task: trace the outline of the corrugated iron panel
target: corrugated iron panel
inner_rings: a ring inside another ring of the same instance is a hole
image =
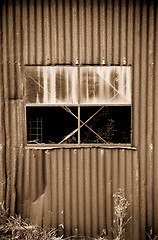
[[[116,222],[114,223],[115,216],[114,215],[112,194],[116,192],[119,188],[125,189],[125,195],[130,203],[128,211],[128,216],[132,216],[132,220],[128,224],[128,230],[127,234],[134,239],[138,239],[138,230],[139,220],[138,216],[139,208],[139,161],[137,151],[120,149],[85,148],[83,149],[59,149],[43,151],[41,150],[25,150],[25,156],[21,163],[19,162],[17,170],[18,182],[17,203],[18,211],[22,211],[24,219],[39,225],[56,227],[60,224],[63,224],[65,228],[65,233],[67,236],[74,235],[78,235],[96,236],[102,232],[103,228],[107,229],[109,236],[112,227],[117,230]],[[21,175],[21,168],[23,169],[24,175]],[[132,226],[134,231],[130,230]],[[22,192],[20,188],[24,190]]]
[[[125,188],[125,194],[130,202],[129,215],[132,219],[127,226],[128,233],[131,239],[144,239],[151,228],[158,234],[157,198],[158,194],[157,181],[158,166],[157,162],[158,154],[158,112],[157,108],[158,100],[158,72],[157,68],[158,60],[158,5],[156,1],[119,1],[115,0],[99,1],[73,1],[69,0],[61,1],[25,1],[6,1],[2,0],[0,11],[0,26],[1,30],[0,39],[1,46],[0,51],[1,64],[0,69],[0,100],[0,134],[0,144],[2,144],[0,151],[1,177],[1,199],[3,199],[6,191],[5,186],[7,180],[6,204],[12,213],[16,210],[18,212],[23,212],[23,217],[28,221],[32,221],[40,225],[56,226],[60,223],[64,223],[66,236],[78,233],[82,235],[95,235],[101,232],[106,223],[108,231],[113,225],[113,202],[111,197],[118,187]],[[23,64],[34,65],[75,64],[77,58],[80,64],[103,64],[103,58],[106,65],[132,65],[132,117],[132,136],[133,146],[137,147],[137,151],[114,149],[60,149],[51,151],[23,149],[25,132],[23,93]]]
[[[2,62],[5,69],[6,67],[7,73],[7,87],[6,91],[8,91],[8,95],[10,99],[22,98],[23,94],[23,85],[21,76],[22,54],[22,40],[21,36],[22,34],[21,17],[21,13],[20,4],[17,0],[15,3],[15,7],[12,3],[12,1],[11,1],[7,3],[9,4],[2,4],[2,15],[1,13],[2,20],[1,25],[2,23],[2,55],[3,57]]]
[[[44,1],[42,4],[38,1],[30,0],[28,4],[24,0],[22,4],[22,20],[24,31],[23,46],[24,64],[42,64],[46,65],[53,64],[75,64],[78,58],[80,64],[101,64],[104,57],[106,65],[117,64],[123,64],[123,60],[128,62],[128,64],[132,64],[132,50],[133,40],[131,31],[133,28],[133,10],[134,4],[132,0],[127,2],[123,0],[119,3],[117,0],[111,1],[72,1],[68,0],[62,1]]]

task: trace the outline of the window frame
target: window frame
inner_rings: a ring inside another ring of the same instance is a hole
[[[78,99],[79,103],[78,104],[74,103],[67,104],[59,103],[58,104],[52,103],[26,103],[25,99],[25,146],[29,148],[44,148],[48,149],[55,148],[67,148],[88,147],[100,147],[125,148],[129,148],[131,149],[133,145],[133,122],[132,111],[133,113],[132,101],[133,97],[132,96],[132,76],[131,77],[131,83],[130,81],[131,89],[131,102],[130,104],[126,103],[122,104],[111,103],[107,103],[103,104],[99,103],[94,104],[90,103],[80,103],[80,92],[79,90]],[[78,109],[78,143],[59,143],[51,144],[53,143],[48,144],[42,143],[34,144],[28,143],[27,138],[27,130],[28,132],[27,125],[27,119],[26,108],[29,107],[77,107]],[[120,107],[129,106],[131,107],[131,124],[130,139],[130,143],[81,143],[80,140],[80,107],[96,107],[98,106],[102,107],[103,106],[110,106],[108,107],[116,106]],[[72,65],[69,67],[77,67],[78,69],[78,86],[80,89],[80,67],[90,67],[88,66],[97,67],[103,67],[103,65],[85,65],[79,66],[81,65],[75,66],[77,65],[73,66]],[[115,66],[118,67],[130,67],[128,66]],[[132,75],[132,68],[131,67],[131,72],[130,74]],[[64,65],[59,65],[60,66],[67,67]],[[25,88],[26,86],[26,81],[25,83]],[[55,66],[59,66],[57,65],[55,65]],[[28,66],[31,67],[33,66]]]
[[[58,147],[56,146],[63,147],[70,147],[83,146],[87,147],[92,146],[123,146],[127,147],[132,146],[132,108],[130,104],[122,105],[110,104],[107,106],[112,107],[114,106],[118,107],[122,107],[127,106],[131,107],[131,126],[130,139],[131,139],[130,143],[107,143],[109,142],[103,143],[81,143],[80,140],[80,125],[81,127],[80,118],[80,107],[100,107],[100,108],[105,106],[106,108],[107,104],[100,105],[100,104],[95,105],[89,104],[63,104],[57,105],[59,104],[26,104],[25,107],[25,117],[26,135],[26,145],[30,147],[34,147],[38,146],[43,147]],[[27,138],[27,130],[28,132],[27,125],[27,119],[26,108],[29,107],[77,107],[78,111],[78,143],[54,143],[56,144],[49,143],[51,144],[40,143],[34,144],[28,143]]]

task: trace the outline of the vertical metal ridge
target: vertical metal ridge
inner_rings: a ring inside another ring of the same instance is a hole
[[[14,6],[12,0],[10,0],[8,1],[7,10],[7,16],[10,16],[8,17],[6,22],[7,24],[7,38],[8,56],[8,74],[9,80],[8,78],[9,88],[9,97],[14,99],[15,98],[17,97],[16,87],[15,68],[15,36],[14,32],[15,28],[14,15]]]
[[[28,21],[28,9],[27,2],[28,2],[27,0],[23,0],[22,3],[22,29],[23,37],[22,39],[23,43],[22,41],[23,48],[22,46],[23,52],[22,51],[23,56],[23,60],[24,64],[29,64],[29,50],[30,52],[28,41],[29,43],[28,38],[29,38],[28,35],[29,22]]]
[[[51,188],[52,190],[52,211],[53,215],[52,222],[52,226],[53,228],[57,228],[59,220],[58,222],[58,178],[57,180],[58,176],[58,170],[57,172],[58,167],[57,154],[57,150],[55,150],[51,152],[51,160],[52,176]]]
[[[52,201],[52,184],[51,180],[52,176],[51,165],[51,156],[50,151],[46,151],[45,154],[45,176],[46,186],[44,190],[44,196],[43,213],[43,226],[46,227],[51,227],[52,211],[51,207]]]
[[[111,162],[112,172],[112,184],[111,195],[112,207],[111,211],[112,219],[112,228],[113,228],[115,233],[117,233],[117,224],[115,216],[114,205],[114,201],[113,194],[114,194],[118,191],[119,187],[119,160],[118,156],[119,158],[119,153],[118,149],[113,149],[111,152],[111,158],[112,164]]]
[[[113,208],[112,197],[113,192],[112,185],[112,155],[112,151],[105,151],[105,174],[106,186],[105,191],[106,189],[105,198],[105,206],[106,212],[105,210],[106,218],[105,218],[108,234],[112,235],[110,233],[110,229],[112,229],[113,225],[112,208]]]
[[[119,151],[117,149],[113,149],[115,150],[112,150],[112,160],[111,158],[112,164],[112,170],[113,184],[112,182],[113,193],[116,192],[117,192],[119,185],[119,161],[118,157]]]
[[[141,73],[140,82],[140,90],[141,94],[140,103],[140,122],[139,129],[141,129],[140,133],[139,131],[140,137],[140,160],[141,164],[140,173],[140,198],[141,202],[140,209],[140,220],[141,218],[140,224],[140,228],[142,229],[146,228],[146,193],[147,195],[146,188],[147,183],[146,180],[147,168],[146,147],[147,147],[146,142],[147,133],[146,129],[147,127],[147,123],[145,119],[147,115],[147,105],[146,107],[147,98],[147,50],[146,52],[148,43],[147,43],[148,17],[148,12],[147,1],[144,1],[144,3],[142,7],[141,24],[142,29],[140,34],[141,40],[141,44],[142,48],[141,53],[141,58],[140,69]],[[145,233],[142,233],[143,238],[145,238]]]
[[[23,99],[23,88],[22,90],[23,85],[23,81],[21,72],[22,58],[22,18],[21,11],[22,7],[21,6],[21,2],[18,0],[16,0],[14,6],[15,24],[14,22],[15,27],[14,25],[15,44],[14,48],[15,54],[15,80],[16,78],[15,88],[17,92],[17,99]]]
[[[56,25],[57,29],[57,33],[58,49],[57,47],[58,51],[58,62],[56,63],[64,64],[65,53],[64,44],[64,20],[63,15],[64,17],[63,1],[59,0],[58,2],[57,0],[57,27]]]
[[[84,176],[85,166],[84,153],[84,149],[80,149],[80,151],[78,153],[78,215],[79,233],[82,235],[80,236],[84,236],[85,234],[85,216],[84,218],[85,210],[85,191]]]
[[[65,61],[69,64],[73,63],[72,62],[72,44],[73,46],[72,41],[73,43],[72,38],[72,17],[71,10],[72,12],[71,0],[65,0],[64,14],[65,18]],[[77,55],[76,58],[79,58]]]
[[[47,65],[51,63],[51,47],[50,38],[51,40],[50,35],[51,33],[50,28],[50,21],[49,21],[50,19],[49,2],[50,1],[46,0],[44,1],[43,2],[43,39],[44,55],[43,54],[44,62],[44,66],[45,64]],[[37,24],[38,26],[38,23]]]
[[[72,206],[71,195],[72,197],[71,188],[72,184],[71,175],[72,164],[71,163],[71,150],[69,149],[65,149],[64,166],[64,183],[65,193],[64,197],[65,201],[64,212],[64,220],[65,234],[66,236],[70,236],[72,233],[71,234],[72,218],[71,220],[72,212]]]
[[[128,223],[126,227],[126,235],[128,239],[129,235],[132,240],[134,238],[133,229],[133,219],[132,215],[133,199],[133,160],[132,162],[133,156],[133,152],[131,151],[126,151],[125,154],[125,163],[126,161],[125,176],[126,176],[125,179],[126,183],[125,192],[126,199],[127,199],[130,205],[129,206],[127,210],[127,218],[128,218],[132,217],[130,221]]]
[[[25,115],[23,114],[19,114],[20,112],[24,112],[24,104],[23,100],[17,100],[16,111],[16,115],[17,113],[16,117],[17,133],[17,146],[20,147],[24,146],[24,134],[23,130],[24,130],[25,119]]]
[[[133,59],[134,43],[134,1],[132,0],[128,0],[127,11],[127,17],[128,15],[127,23],[127,61],[126,63],[129,67],[129,65],[133,65],[134,57]]]
[[[36,29],[35,27],[36,33],[35,37],[36,41],[36,62],[38,66],[38,64],[40,65],[44,62],[43,57],[44,59],[43,54],[43,27],[42,29],[43,24],[42,23],[43,19],[42,15],[43,17],[42,10],[43,8],[41,3],[39,2],[41,1],[37,1],[35,9],[35,17]]]
[[[92,43],[93,45],[92,38],[92,19],[91,10],[92,6],[91,5],[91,1],[89,0],[87,0],[85,4],[85,25],[86,23],[85,28],[85,32],[86,48],[85,55],[86,63],[88,64],[92,64],[92,52],[93,54],[92,47]]]
[[[139,142],[139,111],[140,107],[139,105],[140,99],[139,90],[139,86],[140,82],[136,80],[140,79],[140,66],[139,68],[140,60],[140,2],[135,2],[134,11],[135,11],[134,22],[134,56],[133,75],[134,82],[133,83],[133,90],[134,88],[133,95],[133,133],[134,131],[133,138],[133,144],[136,146],[138,146]]]
[[[157,109],[158,103],[158,68],[155,66],[158,66],[158,5],[156,2],[155,15],[155,52],[154,71],[155,69],[154,76],[154,100],[153,104],[154,110],[154,124],[153,128],[154,138],[154,158],[154,174],[154,190],[153,188],[154,194],[154,225],[153,223],[154,228],[154,232],[158,232],[158,215],[156,214],[158,211],[157,197],[158,195],[158,186],[157,188],[158,176],[157,172],[158,170],[158,160],[157,162],[158,156],[158,140],[157,142],[158,136],[158,127],[157,129],[158,123],[158,107]]]
[[[23,194],[24,198],[23,205],[23,217],[27,222],[29,218],[30,209],[29,194],[29,187],[30,171],[30,153],[32,153],[28,150],[25,150],[24,161],[24,167],[23,184]]]
[[[107,28],[107,52],[106,63],[107,65],[111,65],[112,63],[112,47],[113,43],[112,38],[113,40],[112,36],[113,20],[113,2],[109,0],[107,0],[107,9],[106,14],[107,26],[106,24]]]
[[[113,64],[119,64],[120,62],[120,39],[121,41],[120,36],[120,10],[121,12],[120,7],[120,2],[115,0],[114,3],[113,24]]]
[[[100,61],[100,44],[99,37],[100,33],[99,24],[100,17],[99,16],[99,2],[96,0],[95,1],[93,0],[92,3],[92,30],[93,52],[93,64],[98,64]]]
[[[63,224],[64,226],[64,203],[65,205],[64,198],[64,166],[63,168],[64,162],[64,153],[63,149],[59,149],[61,150],[57,151],[57,162],[58,160],[57,167],[57,180],[58,186],[57,184],[58,188],[57,197],[58,205],[57,209],[58,213],[57,211],[58,217],[58,224]]]
[[[35,1],[33,0],[29,0],[29,6],[28,4],[25,6],[28,6],[28,41],[29,53],[28,58],[29,56],[29,64],[35,64],[36,58],[36,51],[35,47],[36,49],[35,38],[35,29],[36,25],[35,18]]]
[[[81,0],[79,6],[79,37],[80,35],[79,40],[79,62],[84,64],[86,62],[86,58],[85,54],[86,50],[86,40],[85,36],[86,32],[85,17],[85,1],[83,0]]]
[[[98,228],[99,230],[98,221],[98,173],[99,175],[98,168],[98,152],[95,148],[91,150],[91,205],[91,211],[92,215],[91,216],[92,232],[92,236],[97,236],[98,234]]]
[[[16,185],[16,189],[17,193],[16,198],[17,200],[15,205],[16,209],[16,212],[21,212],[21,213],[23,212],[23,208],[22,204],[24,200],[24,196],[23,192],[24,188],[24,170],[25,172],[24,165],[24,154],[23,147],[21,147],[18,149],[17,158],[17,168]]]
[[[0,49],[0,124],[1,122],[0,127],[0,146],[2,146],[2,148],[5,144],[5,136],[4,119],[4,93],[3,88],[4,90],[3,71],[3,63],[2,65],[3,61],[3,38],[2,21],[2,2],[0,5],[0,46],[1,44]]]
[[[99,38],[100,42],[100,63],[104,63],[103,62],[104,59],[106,64],[107,61],[107,57],[106,59],[107,53],[107,47],[106,43],[107,39],[106,28],[107,30],[106,12],[106,4],[104,0],[100,0],[99,11],[100,20],[99,24],[100,28]]]
[[[17,148],[15,147],[10,147],[11,154],[10,155],[10,164],[9,169],[10,167],[10,172],[8,176],[8,180],[10,180],[10,190],[12,194],[11,194],[8,192],[10,196],[9,197],[9,210],[11,215],[13,215],[15,213],[15,209],[16,193],[16,183],[17,167]],[[8,184],[8,181],[7,182]]]
[[[11,146],[20,147],[18,146],[23,146],[24,141],[23,136],[23,132],[24,116],[20,115],[22,114],[18,115],[20,114],[18,113],[23,111],[23,101],[19,100],[16,100],[10,99],[8,103],[9,107],[9,118],[10,122],[9,127],[10,143]]]
[[[147,229],[148,231],[152,228],[153,224],[153,210],[154,212],[153,205],[153,114],[154,110],[153,107],[153,103],[154,73],[154,29],[155,25],[154,16],[154,1],[150,1],[150,3],[148,7],[149,14],[148,21],[148,71],[147,75],[148,79],[147,90],[147,170],[148,168],[147,175]]]
[[[10,123],[9,131],[11,143],[11,146],[17,146],[17,118],[16,105],[16,101],[14,100],[9,100],[9,119],[11,120]]]
[[[79,34],[78,34],[79,32],[78,27],[79,29],[78,18],[78,6],[77,1],[71,1],[72,7],[71,6],[72,16],[72,20],[71,18],[72,24],[72,46],[71,44],[72,50],[72,64],[75,64],[76,63],[76,59],[79,59],[79,48],[78,50],[79,42],[78,44],[79,40]]]
[[[56,1],[50,1],[50,12],[51,26],[50,24],[51,30],[51,39],[52,57],[51,56],[52,60],[52,64],[58,63],[58,40],[57,23],[58,22],[57,15],[57,5]]]
[[[124,189],[126,193],[127,188],[126,190],[126,166],[125,151],[123,150],[121,151],[119,151],[119,157],[118,155],[119,160],[119,164],[118,171],[119,179],[118,177],[119,188]]]
[[[72,225],[71,227],[72,235],[76,235],[78,232],[78,181],[77,183],[78,177],[78,173],[77,168],[78,170],[78,154],[77,150],[73,149],[71,151],[71,197],[72,195],[71,204],[71,209]]]
[[[36,166],[36,153],[33,149],[31,152],[31,157],[30,155],[31,160],[30,162],[30,166],[29,173],[30,171],[29,183],[30,199],[31,202],[34,202],[37,198],[37,188],[34,186],[37,186],[37,181]]]
[[[4,97],[4,121],[5,141],[5,164],[6,180],[5,199],[5,201],[6,207],[10,207],[10,164],[10,151],[9,146],[10,142],[9,125],[9,108],[8,99],[9,95],[8,70],[8,51],[7,40],[8,36],[7,27],[8,27],[7,22],[7,7],[5,2],[3,0],[2,7],[2,12],[1,10],[2,16],[2,41],[2,64],[3,68],[2,75],[3,91]]]
[[[104,149],[98,149],[97,152],[97,159],[98,169],[97,173],[98,183],[98,197],[97,201],[98,217],[98,234],[99,236],[106,227],[106,208],[105,204],[106,204],[105,194],[106,190],[105,181],[106,181],[105,174],[105,153]]]
[[[0,202],[4,202],[5,200],[6,182],[6,171],[5,156],[5,147],[6,146],[2,145],[0,147]]]
[[[121,0],[121,11],[120,22],[121,26],[120,31],[120,64],[123,65],[123,64],[126,65],[127,59],[127,1],[123,0],[122,2]]]
[[[91,226],[91,194],[91,166],[90,153],[90,149],[84,149],[84,159],[85,163],[84,165],[85,169],[84,173],[84,177],[85,183],[84,181],[85,187],[85,193],[84,191],[85,197],[85,233],[87,236],[91,236],[92,231]]]

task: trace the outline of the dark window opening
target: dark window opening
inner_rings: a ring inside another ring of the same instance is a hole
[[[64,142],[65,143],[76,143],[78,142],[77,135],[78,137],[77,130],[73,135],[73,131],[77,129],[78,127],[78,120],[71,114],[63,108],[61,107],[26,107],[27,123],[27,139],[28,143],[38,143],[51,144],[55,144],[59,143],[67,136],[71,133],[72,133],[71,137],[67,138]],[[76,117],[78,112],[77,107],[70,107],[69,109],[74,115],[75,113]],[[39,128],[39,120],[42,122],[40,130],[40,135],[38,134]]]
[[[28,143],[61,144],[68,144],[72,143],[76,144],[79,143],[83,144],[94,143],[131,143],[131,106],[98,106],[63,107],[59,107],[26,107],[27,119],[27,139]],[[78,117],[78,108],[80,108],[80,113]],[[80,122],[80,126],[78,128],[78,118]],[[80,137],[78,138],[78,133]]]
[[[129,106],[119,107],[114,106],[110,107],[82,107],[80,111],[81,111],[81,118],[84,122],[85,121],[91,117],[95,112],[99,111],[87,124],[90,128],[94,130],[98,135],[94,134],[94,133],[84,125],[81,129],[81,143],[103,143],[103,139],[104,140],[108,143],[130,143],[131,141],[131,107]]]

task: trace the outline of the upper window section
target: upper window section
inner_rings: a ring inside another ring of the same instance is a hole
[[[123,104],[130,104],[131,102],[131,93],[130,68],[128,67],[81,67],[80,70],[80,95],[81,103],[102,104],[112,104],[110,103],[122,105]]]
[[[25,71],[26,83],[26,103],[43,103],[48,104],[46,103],[57,104],[73,104],[78,103],[78,75],[77,68],[75,67],[49,67],[47,66],[43,67],[37,66],[39,67],[26,67]]]
[[[71,67],[65,66],[25,66],[26,88],[26,103],[28,104],[33,103],[37,104],[41,103],[46,104],[91,104],[96,105],[100,104],[111,105],[131,105],[131,76],[130,67],[121,66],[112,66],[108,67],[104,66]]]

